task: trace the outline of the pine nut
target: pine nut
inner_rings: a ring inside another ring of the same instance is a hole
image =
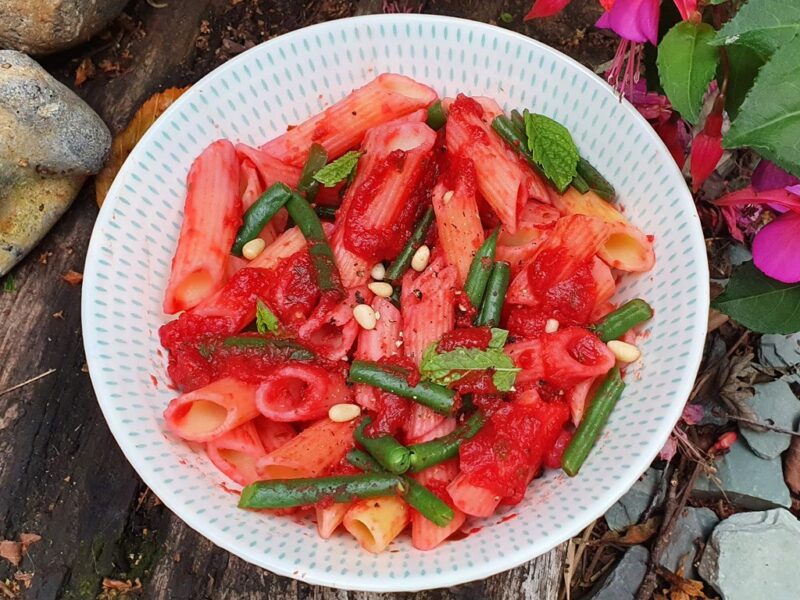
[[[367,287],[377,296],[384,298],[388,298],[392,296],[394,290],[391,284],[385,282],[379,281],[369,283]]]
[[[443,204],[447,204],[451,201],[454,194],[455,193],[452,190],[445,192],[442,197]]]
[[[426,245],[422,244],[417,250],[413,256],[411,262],[411,268],[418,272],[422,272],[427,266],[430,259],[430,248]]]
[[[266,247],[266,243],[263,239],[259,238],[255,238],[244,244],[242,250],[242,254],[246,259],[251,260],[255,259]]]
[[[371,330],[375,328],[377,323],[374,310],[369,305],[363,304],[359,304],[353,308],[353,315],[357,323],[365,330]]]
[[[640,350],[635,346],[629,343],[617,340],[612,340],[607,343],[608,347],[614,355],[620,362],[629,363],[633,362],[639,359],[641,355]]]
[[[560,325],[558,320],[550,318],[552,319],[547,319],[544,329],[546,333],[554,333],[558,331]]]
[[[378,263],[373,266],[371,272],[371,278],[377,281],[381,281],[385,278],[386,269],[383,263]]]
[[[348,422],[360,416],[361,412],[360,406],[350,403],[340,403],[342,404],[337,404],[330,407],[328,414],[329,419],[334,422]]]

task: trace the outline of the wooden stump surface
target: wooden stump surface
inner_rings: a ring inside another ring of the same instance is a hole
[[[373,599],[387,596],[319,588],[273,575],[213,546],[162,506],[127,463],[103,420],[86,370],[80,326],[80,285],[69,285],[61,276],[70,270],[82,272],[87,246],[97,212],[91,180],[65,216],[41,244],[13,272],[16,291],[0,294],[0,498],[0,539],[14,539],[25,531],[41,535],[17,568],[0,559],[0,596],[37,599],[141,597],[149,599]],[[76,89],[116,133],[123,128],[145,98],[166,87],[191,83],[249,44],[320,21],[380,11],[381,1],[162,0],[164,8],[155,8],[143,0],[133,0],[122,17],[97,39],[76,49],[41,61],[55,76],[74,88],[75,67],[88,56],[99,67],[97,75]],[[601,10],[594,0],[575,0],[562,16],[529,25],[521,21],[532,0],[492,1],[429,0],[423,11],[497,23],[545,41],[593,68],[612,57],[613,41],[591,27]],[[560,587],[566,546],[562,546],[514,570],[458,587],[393,597],[420,599],[557,599]],[[138,580],[142,589],[122,593],[103,588],[103,580]],[[55,372],[12,391],[2,392],[51,369]],[[502,12],[514,16],[508,25],[499,18]]]

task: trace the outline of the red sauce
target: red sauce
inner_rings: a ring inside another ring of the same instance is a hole
[[[490,139],[485,130],[478,125],[474,124],[475,118],[482,119],[484,112],[483,107],[476,101],[460,93],[450,108],[449,119],[457,119],[462,126],[467,130],[471,142],[490,145]]]
[[[463,328],[455,329],[444,334],[437,345],[437,351],[441,353],[452,351],[459,348],[475,348],[485,350],[491,341],[492,335],[490,328],[486,327],[469,327]]]
[[[405,356],[397,355],[380,359],[377,363],[391,367],[397,367],[405,372],[407,383],[411,386],[417,385],[420,381],[420,374],[413,360]]]
[[[456,294],[456,327],[459,328],[471,327],[478,313],[477,307],[473,306],[469,299],[464,292],[458,291]]]
[[[489,370],[483,371],[472,371],[468,372],[459,380],[452,385],[453,389],[457,390],[459,395],[474,394],[478,394],[482,396],[491,396],[498,393],[493,381],[493,373]]]
[[[561,325],[569,325],[586,324],[591,321],[591,315],[596,303],[596,284],[592,274],[591,262],[586,262],[577,269],[570,277],[551,286],[544,293],[543,311],[551,317],[557,319]]]
[[[411,408],[410,401],[406,399],[391,393],[376,389],[377,403],[377,410],[372,422],[367,429],[368,435],[374,437],[384,434],[396,435],[403,426],[407,422],[411,412]]]
[[[500,519],[497,523],[498,525],[509,521],[515,519],[518,515],[515,513],[509,513]]]
[[[541,308],[522,305],[513,305],[509,310],[506,322],[506,326],[509,332],[509,336],[513,338],[528,339],[536,337],[544,332],[545,325],[548,317],[544,313]]]
[[[316,271],[307,250],[302,250],[281,261],[278,267],[271,271],[270,285],[261,291],[261,297],[277,315],[282,324],[291,329],[303,323],[313,311],[320,298],[320,292],[316,282]]]
[[[217,484],[219,488],[220,488],[225,492],[229,494],[234,495],[238,497],[241,493],[239,491],[231,488],[225,483],[221,482]]]
[[[158,388],[158,381],[157,379],[154,375],[150,374],[150,378],[151,382],[154,387]]]

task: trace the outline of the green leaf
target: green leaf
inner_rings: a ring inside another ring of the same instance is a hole
[[[764,65],[768,58],[744,45],[735,44],[727,47],[729,63],[729,78],[725,104],[725,108],[732,120],[736,118],[740,108],[752,86],[760,68]],[[723,80],[718,75],[718,81]]]
[[[571,135],[565,127],[556,121],[540,114],[531,113],[526,110],[524,114],[525,125],[529,148],[532,154],[533,159],[555,185],[560,192],[564,192],[575,177],[579,154]]]
[[[314,179],[326,187],[333,187],[350,176],[354,173],[360,157],[364,153],[357,151],[349,151],[342,156],[324,166],[314,175]]]
[[[423,355],[420,367],[420,375],[425,379],[443,385],[449,385],[459,380],[469,372],[493,370],[493,382],[498,391],[510,391],[519,370],[514,364],[511,358],[503,352],[502,347],[491,347],[485,350],[474,348],[459,348],[450,352],[440,353],[436,351],[437,341],[428,346]]]
[[[504,346],[508,337],[509,333],[508,331],[503,329],[497,328],[491,328],[491,332],[492,336],[490,341],[488,345],[489,348],[497,348],[502,349]]]
[[[16,290],[14,277],[10,274],[5,277],[2,283],[2,289],[3,293],[14,293]]]
[[[800,331],[800,283],[790,284],[781,283],[766,276],[749,261],[735,268],[727,287],[710,305],[727,315],[742,325],[758,333],[770,333],[787,334]]]
[[[751,0],[741,7],[733,18],[720,29],[712,43],[716,45],[727,45],[735,43],[745,45],[762,54],[768,56],[795,37],[800,31],[800,3],[795,0]]]
[[[775,52],[767,64],[762,67],[750,92],[741,106],[737,117],[723,139],[723,148],[749,147],[790,173],[800,177],[800,59],[800,35]]]
[[[276,333],[279,328],[279,321],[277,317],[267,306],[262,300],[258,299],[257,303],[256,324],[258,333],[262,334],[269,333]]]
[[[197,345],[197,349],[200,355],[207,360],[208,360],[214,355],[215,349],[213,345],[201,343]]]
[[[499,17],[502,22],[507,24],[512,22],[514,18],[513,15],[507,12],[502,12]]]
[[[719,49],[709,44],[715,33],[713,28],[708,24],[683,21],[674,26],[664,37],[658,47],[657,67],[662,86],[674,108],[689,122],[697,123],[704,96],[715,73],[719,57]]]

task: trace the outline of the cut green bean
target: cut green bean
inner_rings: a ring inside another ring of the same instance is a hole
[[[518,109],[513,109],[510,114],[511,121],[518,131],[520,131],[524,137],[525,145],[527,148],[527,140],[526,129],[523,116]]]
[[[435,494],[422,484],[409,477],[403,477],[405,491],[403,495],[406,502],[426,518],[439,527],[443,527],[449,524],[454,517],[454,512],[450,507]]]
[[[432,207],[429,207],[417,224],[411,236],[400,253],[386,270],[385,276],[385,280],[394,282],[399,280],[403,276],[410,266],[413,256],[426,239],[429,230],[434,220],[435,215]]]
[[[464,288],[466,294],[473,306],[480,308],[484,294],[493,266],[498,236],[500,228],[498,226],[479,248],[474,257],[470,266]]]
[[[591,190],[588,184],[579,173],[576,173],[571,183],[572,187],[574,187],[579,193],[584,194]]]
[[[339,207],[335,206],[321,205],[315,205],[314,210],[315,212],[321,220],[334,221]]]
[[[619,368],[614,367],[601,383],[593,399],[589,404],[581,422],[563,454],[561,464],[563,470],[571,477],[576,475],[585,461],[598,438],[620,396],[625,386],[622,380]]]
[[[309,202],[313,202],[319,189],[320,183],[314,179],[314,175],[327,163],[328,156],[324,147],[317,143],[313,143],[310,148],[307,158],[297,185],[297,191]]]
[[[510,145],[526,157],[530,158],[530,153],[527,146],[527,139],[524,133],[524,126],[522,130],[518,129],[512,120],[502,114],[495,117],[490,126]]]
[[[631,329],[636,326],[641,324],[653,317],[653,310],[647,302],[642,299],[634,299],[627,302],[607,315],[598,323],[594,326],[594,330],[598,337],[604,342],[618,339]]]
[[[354,436],[357,442],[385,469],[394,474],[401,474],[408,470],[410,463],[410,450],[399,442],[391,435],[382,435],[373,438],[366,435],[365,429],[371,422],[371,417],[365,416],[355,431]]]
[[[223,346],[237,348],[263,348],[288,349],[293,351],[288,359],[301,361],[308,360],[313,360],[316,356],[312,351],[297,342],[291,340],[249,336],[234,336],[226,338],[223,342]]]
[[[370,385],[409,399],[426,406],[438,413],[448,415],[453,414],[455,392],[443,386],[422,380],[416,385],[412,386],[407,382],[408,370],[399,367],[389,366],[362,360],[354,360],[350,366],[349,379],[353,383],[361,383]]]
[[[476,411],[467,421],[458,427],[449,434],[429,441],[411,445],[407,448],[411,451],[411,461],[410,472],[418,472],[445,461],[458,455],[459,448],[464,441],[471,438],[478,432],[485,422],[483,415]]]
[[[285,204],[289,214],[303,234],[308,243],[308,248],[311,259],[316,269],[319,288],[323,296],[332,296],[340,299],[346,297],[332,250],[330,246],[321,223],[313,208],[302,196],[294,193]]]
[[[438,130],[446,124],[447,117],[440,101],[438,100],[428,108],[427,115],[427,123],[430,128],[434,130]]]
[[[346,460],[352,465],[360,469],[366,473],[373,472],[380,472],[383,470],[381,466],[372,456],[361,450],[357,449],[352,449],[346,455]]]
[[[372,473],[367,474],[336,476],[319,478],[282,479],[253,482],[242,490],[239,502],[239,508],[262,509],[287,508],[310,505],[320,501],[329,499],[335,502],[347,502],[358,499],[369,498],[399,494],[406,491],[406,484],[399,476],[383,473]]]
[[[486,286],[480,312],[478,315],[476,324],[480,326],[496,327],[499,323],[506,294],[510,280],[510,263],[503,261],[499,261],[494,263],[489,279]]]
[[[577,167],[577,172],[586,183],[588,188],[602,198],[608,201],[613,201],[615,197],[615,191],[613,187],[591,163],[583,158],[580,158]]]
[[[242,224],[237,233],[231,252],[235,255],[241,257],[244,245],[257,237],[281,207],[285,205],[291,196],[291,191],[284,183],[275,183],[266,190],[245,212],[242,219]]]

